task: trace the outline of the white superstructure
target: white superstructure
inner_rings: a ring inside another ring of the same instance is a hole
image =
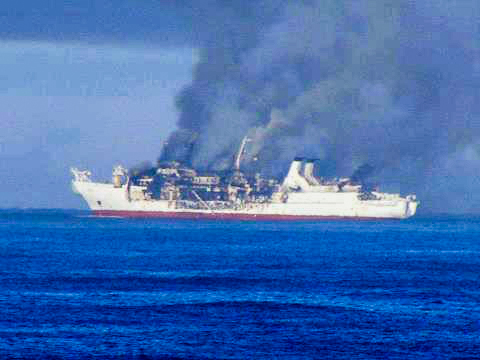
[[[302,220],[327,218],[404,219],[415,215],[418,204],[414,195],[403,197],[398,194],[388,194],[375,191],[366,193],[361,191],[361,186],[349,183],[347,178],[339,181],[324,182],[313,175],[313,161],[304,164],[302,160],[296,159],[291,164],[289,171],[282,184],[272,187],[272,193],[268,196],[254,196],[252,187],[247,183],[240,186],[233,183],[223,184],[224,190],[220,189],[221,185],[215,177],[195,176],[195,171],[190,175],[192,184],[208,184],[208,193],[225,191],[227,197],[222,200],[208,200],[199,195],[199,190],[187,188],[189,199],[182,199],[181,194],[187,190],[174,182],[165,182],[161,198],[154,198],[148,188],[154,179],[146,177],[142,178],[135,183],[128,178],[126,170],[121,167],[114,168],[113,183],[91,182],[90,172],[71,169],[74,176],[72,183],[73,190],[84,198],[91,210],[98,216],[117,216],[201,218],[263,219],[273,220],[282,219]],[[158,170],[157,174],[169,173],[166,169]],[[238,181],[238,168],[235,177]],[[238,196],[243,192],[243,197]],[[204,179],[216,179],[210,181]]]

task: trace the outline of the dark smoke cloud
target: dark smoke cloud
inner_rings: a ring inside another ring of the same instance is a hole
[[[243,136],[248,135],[252,138],[245,165],[264,169],[275,174],[284,173],[288,162],[296,155],[320,158],[332,174],[347,175],[363,164],[371,164],[375,169],[376,181],[392,189],[416,192],[433,206],[438,195],[428,184],[439,184],[435,172],[463,179],[452,184],[468,191],[473,189],[457,167],[452,168],[451,158],[476,157],[467,164],[477,166],[480,123],[477,119],[480,108],[480,63],[479,28],[480,2],[469,0],[454,2],[445,0],[421,1],[312,0],[291,2],[279,1],[252,2],[239,8],[222,6],[215,2],[210,2],[212,15],[220,11],[222,21],[209,24],[191,84],[179,94],[177,102],[180,112],[178,130],[172,134],[162,159],[181,155],[197,167],[224,168],[228,166]],[[445,187],[437,186],[446,191],[441,197],[449,197]]]
[[[373,166],[372,166],[368,164],[363,164],[355,170],[351,177],[351,181],[356,184],[362,184],[373,174],[374,170]]]

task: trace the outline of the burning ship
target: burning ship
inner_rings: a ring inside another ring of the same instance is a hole
[[[121,166],[114,167],[111,183],[93,182],[89,171],[71,168],[73,176],[72,187],[74,191],[82,196],[95,215],[103,216],[177,218],[194,219],[284,220],[316,220],[342,218],[365,219],[404,219],[414,215],[418,205],[415,195],[402,196],[394,194],[366,190],[362,185],[354,182],[347,177],[328,181],[314,176],[314,160],[295,158],[291,164],[288,172],[283,181],[264,177],[259,174],[245,175],[240,169],[240,162],[248,139],[245,138],[235,159],[234,169],[228,172],[218,173],[203,173],[174,161],[162,164],[146,173],[138,174],[131,174]]]

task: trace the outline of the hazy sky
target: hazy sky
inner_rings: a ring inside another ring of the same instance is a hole
[[[109,179],[113,165],[120,163],[128,167],[158,158],[163,143],[173,130],[179,129],[172,137],[191,132],[199,134],[195,147],[194,164],[227,164],[245,133],[254,135],[252,156],[258,154],[263,163],[281,174],[293,155],[320,157],[325,175],[349,175],[362,163],[372,163],[377,170],[376,179],[385,190],[417,193],[422,203],[421,210],[448,212],[479,212],[480,194],[480,92],[480,27],[480,3],[476,0],[417,0],[375,1],[361,0],[49,0],[15,0],[0,3],[0,207],[84,207],[82,200],[71,192],[69,166],[89,168],[97,178]],[[186,148],[180,140],[177,149]]]
[[[161,144],[174,128],[177,116],[173,97],[191,78],[192,67],[197,57],[192,40],[179,35],[185,32],[170,29],[181,16],[163,13],[162,9],[152,9],[137,6],[138,2],[126,1],[17,1],[1,3],[0,8],[0,150],[0,207],[82,207],[84,202],[70,191],[69,166],[88,167],[96,175],[103,178],[110,177],[112,166],[118,162],[130,167],[146,160],[154,161],[158,157]]]

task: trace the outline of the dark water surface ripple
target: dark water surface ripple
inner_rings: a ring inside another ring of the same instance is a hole
[[[184,358],[204,359],[213,358],[389,358],[406,359],[429,358],[474,358],[480,355],[480,218],[464,217],[418,218],[406,221],[369,222],[273,223],[175,221],[153,220],[98,219],[81,212],[55,211],[6,211],[0,211],[0,358],[124,358],[131,359]]]

